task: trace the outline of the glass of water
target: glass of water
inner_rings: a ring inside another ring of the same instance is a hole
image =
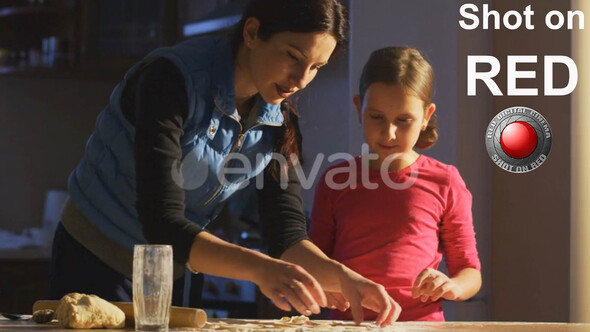
[[[173,281],[173,260],[172,247],[169,245],[135,245],[133,259],[133,302],[135,321],[135,331],[168,331],[172,293]]]

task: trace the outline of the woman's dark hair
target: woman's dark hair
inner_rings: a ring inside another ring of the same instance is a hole
[[[282,32],[293,32],[300,33],[323,32],[331,34],[337,41],[335,52],[347,46],[348,20],[346,10],[339,0],[250,0],[243,12],[241,20],[234,29],[232,39],[232,45],[235,53],[243,41],[242,32],[247,18],[254,17],[258,19],[260,24],[257,36],[263,40],[269,40],[274,34]]]
[[[242,33],[246,20],[251,17],[257,18],[260,23],[257,37],[265,41],[270,39],[274,34],[282,32],[293,32],[300,33],[323,32],[329,33],[335,38],[337,43],[333,55],[338,51],[346,47],[348,30],[348,19],[346,10],[339,0],[251,0],[244,10],[241,21],[236,26],[233,32],[232,44],[235,55],[243,42],[243,37]],[[297,143],[298,129],[290,118],[292,116],[299,117],[291,101],[285,100],[281,106],[284,118],[284,126],[279,134],[275,150],[285,156],[291,166],[290,155],[295,154],[301,160],[301,151]],[[273,166],[273,173],[277,178],[279,169]]]
[[[364,67],[360,78],[359,91],[361,103],[368,88],[371,84],[378,82],[394,85],[399,84],[410,93],[423,101],[424,107],[428,107],[432,103],[434,79],[434,73],[430,64],[417,49],[406,47],[394,46],[380,49],[373,52]],[[427,149],[434,145],[438,138],[436,118],[432,116],[429,121],[425,130],[422,131],[415,146],[420,149]]]

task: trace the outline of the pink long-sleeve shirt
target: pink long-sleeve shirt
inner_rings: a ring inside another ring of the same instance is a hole
[[[481,268],[477,252],[471,209],[471,196],[456,168],[421,154],[410,167],[397,171],[383,173],[369,169],[362,176],[360,156],[351,162],[344,162],[328,169],[317,186],[311,220],[310,237],[315,244],[330,257],[340,262],[364,276],[384,286],[392,298],[401,305],[402,311],[399,320],[425,320],[444,321],[440,300],[433,302],[429,300],[425,303],[411,297],[412,286],[419,273],[426,268],[437,269],[444,255],[450,275],[454,276],[464,268]],[[331,313],[331,319],[352,319],[350,310],[344,313],[334,309]],[[365,319],[376,319],[376,313],[365,309]]]

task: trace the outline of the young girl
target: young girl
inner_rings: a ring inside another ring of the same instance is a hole
[[[360,82],[360,94],[353,98],[370,153],[328,169],[317,187],[311,222],[310,239],[330,257],[368,278],[385,286],[387,292],[403,307],[399,320],[444,320],[440,299],[462,301],[472,297],[481,287],[480,263],[477,252],[471,212],[471,196],[456,168],[415,152],[414,148],[422,149],[429,148],[437,139],[436,124],[432,116],[435,110],[432,100],[434,75],[430,65],[417,50],[404,47],[387,47],[374,52],[364,67]],[[444,254],[450,277],[436,270]],[[350,312],[331,311],[331,317],[335,319],[350,319]],[[365,310],[365,318],[375,317],[375,313]],[[355,170],[347,172],[342,169]]]
[[[380,312],[379,324],[390,324],[395,318],[391,309],[393,301],[379,285],[329,259],[307,239],[304,214],[301,207],[299,183],[294,178],[285,191],[275,183],[265,183],[260,202],[265,207],[263,216],[272,257],[221,240],[202,229],[219,213],[224,202],[246,182],[262,172],[274,173],[270,160],[273,152],[298,155],[296,117],[284,100],[305,87],[329,60],[335,50],[345,45],[348,23],[344,8],[338,0],[250,0],[231,40],[209,36],[190,39],[176,45],[157,49],[131,68],[113,92],[107,105],[98,117],[95,131],[89,139],[84,156],[69,178],[68,186],[71,199],[65,209],[54,239],[50,278],[50,296],[56,299],[69,292],[93,293],[111,301],[131,301],[132,246],[142,243],[172,244],[174,253],[175,279],[173,301],[176,305],[187,302],[188,293],[183,281],[184,268],[209,274],[252,281],[282,310],[296,309],[302,314],[320,313],[319,307],[328,305],[323,290],[338,292],[349,300],[351,307],[368,307]],[[230,155],[242,155],[254,166],[238,173],[232,171],[239,163],[230,160]],[[191,305],[198,305],[199,286],[191,289]]]

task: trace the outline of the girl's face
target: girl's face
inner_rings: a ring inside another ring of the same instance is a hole
[[[423,101],[398,84],[394,85],[378,82],[369,85],[361,106],[359,95],[355,96],[354,100],[359,116],[359,120],[363,126],[365,140],[371,151],[379,156],[376,165],[378,169],[385,159],[392,154],[396,160],[391,165],[390,170],[399,169],[410,165],[418,155],[413,150],[421,131],[427,124],[435,109],[435,104],[425,105]]]
[[[248,63],[246,69],[255,88],[266,102],[273,104],[278,104],[297,91],[306,87],[313,79],[320,68],[327,63],[336,46],[336,40],[331,34],[322,32],[306,33],[283,32],[274,34],[269,40],[265,41],[256,36],[250,37],[246,35],[248,27],[248,23],[245,28],[245,47],[250,49]]]

